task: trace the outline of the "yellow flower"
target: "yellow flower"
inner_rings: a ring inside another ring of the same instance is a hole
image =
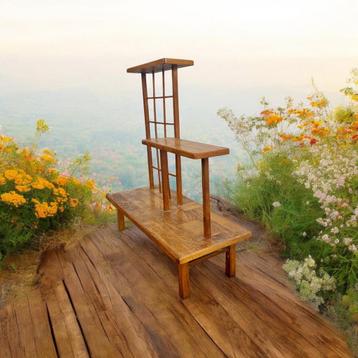
[[[310,96],[306,98],[310,101],[310,105],[315,108],[323,108],[327,106],[328,106],[328,101],[324,96],[320,94],[315,94],[317,95]]]
[[[21,195],[16,193],[15,191],[11,191],[11,192],[1,194],[0,197],[1,200],[6,203],[14,205],[16,207],[18,207],[26,203],[26,199]]]
[[[50,189],[54,189],[54,185],[52,183],[45,179],[41,177],[38,177],[35,182],[34,182],[31,184],[34,189],[42,190],[46,188]]]
[[[43,149],[42,154],[39,158],[45,162],[50,163],[56,163],[56,160],[54,152],[48,149]]]
[[[262,153],[266,153],[271,151],[272,150],[272,146],[266,146],[262,149]]]
[[[22,192],[27,192],[31,190],[31,188],[29,186],[25,185],[16,185],[15,187],[17,191]]]
[[[94,180],[87,180],[85,185],[91,190],[93,190],[95,188],[95,184]]]
[[[54,188],[53,191],[56,196],[68,197],[66,196],[68,195],[67,192],[64,190],[66,189],[64,189],[60,187],[61,188]]]
[[[79,202],[78,199],[74,198],[70,198],[69,203],[70,207],[71,207],[73,208],[77,206]]]
[[[20,173],[15,179],[15,183],[18,185],[29,185],[32,181],[32,177],[29,175],[24,173]]]
[[[68,182],[68,177],[60,175],[55,181],[58,185],[63,186],[65,186]]]
[[[0,141],[3,143],[9,143],[13,142],[13,138],[9,137],[10,136],[0,135]]]
[[[354,101],[358,102],[358,93],[355,93],[351,95],[351,99]]]
[[[5,178],[9,180],[14,180],[18,175],[18,171],[14,169],[9,169],[4,172],[4,174]]]
[[[51,202],[49,203],[45,202],[41,202],[36,199],[32,199],[32,201],[35,205],[35,214],[37,218],[42,218],[51,217],[55,216],[58,210],[58,204],[55,202]]]
[[[267,125],[272,126],[270,125],[274,125],[280,123],[283,119],[280,115],[276,114],[272,114],[270,115],[269,115],[265,118]]]
[[[39,133],[44,133],[48,131],[49,129],[49,128],[45,120],[41,119],[38,119],[36,123],[36,131]]]
[[[4,185],[6,182],[6,180],[3,175],[0,175],[0,185]]]

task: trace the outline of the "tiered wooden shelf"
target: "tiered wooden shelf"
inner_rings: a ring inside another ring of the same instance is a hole
[[[189,274],[189,265],[222,252],[226,251],[226,275],[230,277],[235,276],[236,264],[236,244],[251,237],[250,232],[231,220],[211,211],[210,206],[209,158],[229,154],[229,148],[180,139],[178,80],[177,68],[194,65],[192,60],[163,59],[130,68],[126,72],[133,73],[141,73],[146,138],[141,141],[147,148],[149,183],[149,188],[141,188],[107,195],[108,200],[116,207],[118,216],[118,227],[120,231],[125,230],[125,216],[129,219],[162,249],[164,253],[177,263],[179,276],[179,293],[182,299],[188,297],[190,293]],[[196,160],[200,158],[202,170],[202,206],[182,195],[181,156]],[[171,71],[172,95],[166,95],[165,71]],[[162,73],[162,92],[160,96],[156,95],[155,73]],[[169,172],[168,153],[175,154],[175,174]],[[166,102],[172,99],[173,117],[168,120]],[[163,109],[163,118],[157,119],[157,100],[162,101]],[[152,95],[148,97],[147,77],[151,73],[152,87]],[[169,178],[170,175],[176,178],[176,191],[171,190]],[[149,101],[152,101],[153,117],[149,113]],[[158,126],[162,126],[164,137],[159,136]],[[174,130],[170,136],[168,125]],[[154,171],[158,175],[155,181]]]

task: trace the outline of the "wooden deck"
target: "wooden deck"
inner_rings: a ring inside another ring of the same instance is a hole
[[[77,246],[68,249],[49,252],[44,256],[39,271],[40,277],[38,286],[31,294],[15,303],[10,304],[0,311],[0,357],[9,357],[186,357],[350,357],[349,352],[340,334],[308,306],[301,302],[293,293],[277,258],[267,253],[245,250],[238,253],[237,279],[229,279],[223,274],[224,255],[220,255],[195,265],[192,269],[192,296],[182,302],[177,295],[176,266],[142,233],[134,226],[119,234],[115,225],[96,231],[82,240]]]

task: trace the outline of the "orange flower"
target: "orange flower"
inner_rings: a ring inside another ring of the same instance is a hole
[[[69,204],[71,208],[72,207],[73,208],[77,206],[79,202],[78,199],[74,198],[70,198]]]
[[[5,202],[6,203],[14,205],[16,207],[18,207],[26,203],[26,199],[21,195],[16,193],[15,191],[11,191],[11,192],[1,194],[0,197],[1,201]]]
[[[288,114],[292,114],[297,116],[302,119],[308,119],[313,117],[314,115],[314,113],[310,110],[306,108],[298,109],[294,109],[292,108],[288,110]]]
[[[274,113],[273,110],[269,109],[266,109],[264,110],[260,113],[263,117],[265,117]]]
[[[262,149],[262,153],[266,153],[272,151],[272,146],[266,146]]]
[[[29,186],[25,185],[16,185],[15,187],[17,191],[22,192],[27,192],[31,190],[31,188]]]
[[[353,122],[351,126],[351,129],[356,130],[358,130],[358,120],[354,122]]]
[[[312,128],[311,132],[313,135],[317,135],[321,137],[325,136],[329,133],[329,129],[324,127],[319,127],[321,128],[314,127],[316,128]]]
[[[280,115],[273,113],[274,114],[270,114],[265,117],[266,123],[267,125],[272,126],[270,125],[275,125],[281,122],[283,119]]]
[[[286,141],[291,140],[293,136],[289,134],[281,133],[280,132],[279,136],[282,141]]]

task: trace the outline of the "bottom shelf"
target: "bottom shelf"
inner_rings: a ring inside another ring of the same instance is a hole
[[[183,206],[177,207],[174,200],[172,199],[170,210],[163,211],[162,197],[157,189],[140,188],[132,190],[108,194],[107,199],[122,213],[128,218],[162,248],[165,253],[174,260],[179,263],[186,263],[220,250],[251,237],[251,232],[244,228],[234,221],[215,212],[212,212],[211,217],[212,234],[210,238],[204,238],[202,230],[202,206],[196,202],[184,197]],[[172,198],[175,198],[175,193],[172,192]]]

